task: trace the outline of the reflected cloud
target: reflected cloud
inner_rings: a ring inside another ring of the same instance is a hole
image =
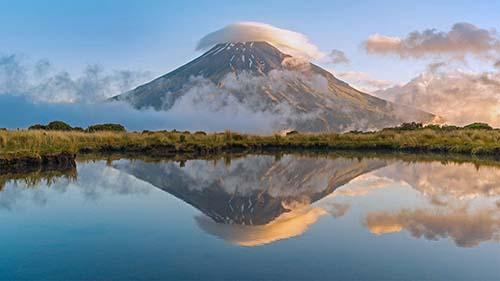
[[[242,246],[258,246],[285,239],[301,235],[322,216],[327,213],[323,208],[317,208],[305,207],[303,208],[282,214],[274,220],[264,225],[256,225],[252,226],[233,224],[223,224],[217,223],[205,216],[200,216],[196,217],[196,221],[199,227],[209,234],[213,235],[231,243]]]
[[[91,164],[79,164],[77,170],[73,169],[58,171],[48,171],[14,174],[8,174],[0,175],[0,209],[9,210],[15,209],[24,203],[33,204],[39,206],[43,206],[47,204],[52,196],[68,192],[71,188],[80,192],[86,200],[96,201],[106,194],[116,195],[143,194],[147,193],[151,190],[151,186],[127,174],[106,165],[105,161],[99,161]]]
[[[394,179],[379,176],[373,173],[369,173],[360,176],[354,179],[350,182],[337,190],[336,189],[335,196],[343,196],[354,197],[367,195],[377,190],[384,189],[389,187],[397,183]]]
[[[402,231],[403,230],[410,232],[412,236],[419,238],[423,237],[429,240],[436,240],[449,237],[460,247],[471,247],[478,246],[481,242],[490,241],[499,241],[500,237],[500,214],[498,210],[490,209],[484,209],[471,211],[466,208],[460,208],[451,210],[443,210],[421,209],[409,210],[405,209],[397,212],[372,212],[367,215],[364,221],[365,226],[374,234],[378,235]]]
[[[430,199],[434,203],[438,205],[446,204],[451,201],[458,200],[466,201],[479,197],[493,197],[500,196],[500,168],[484,166],[478,167],[470,163],[461,163],[463,164],[452,163],[444,164],[439,162],[421,163],[408,163],[398,162],[394,164],[377,171],[374,175],[406,183]]]

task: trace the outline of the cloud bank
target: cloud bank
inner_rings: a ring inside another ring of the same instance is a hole
[[[216,85],[208,81],[194,78],[189,85],[190,89],[177,103],[175,107],[168,111],[157,111],[150,109],[138,110],[123,102],[103,102],[108,98],[127,91],[150,78],[150,73],[126,70],[114,71],[105,71],[101,66],[89,65],[80,76],[74,77],[65,71],[57,71],[47,59],[31,62],[24,56],[12,54],[0,56],[0,112],[9,118],[0,118],[0,127],[13,128],[25,128],[36,123],[45,123],[55,120],[63,120],[75,126],[85,127],[97,123],[120,123],[130,130],[149,130],[168,129],[221,131],[228,129],[241,131],[265,133],[272,132],[271,125],[285,121],[291,113],[290,108],[283,106],[279,108],[280,115],[264,108],[256,111],[249,109],[248,105],[259,105],[257,100],[248,100],[242,104],[229,94],[220,93]],[[245,77],[239,77],[237,81],[227,80],[228,85],[234,88],[251,87],[251,82],[239,84]]]
[[[35,62],[31,62],[21,55],[11,54],[0,56],[0,95],[6,94],[26,97],[34,102],[63,103],[84,103],[104,100],[112,96],[120,94],[134,87],[139,84],[147,81],[152,75],[148,72],[142,71],[120,70],[107,72],[99,65],[88,65],[81,75],[77,77],[72,77],[67,71],[59,71],[54,68],[48,60],[40,60]]]
[[[458,70],[444,71],[437,71],[433,68],[430,69],[412,80],[407,84],[400,86],[395,86],[382,91],[374,92],[376,96],[393,102],[418,108],[435,114],[444,118],[447,123],[459,125],[465,125],[474,122],[485,122],[496,127],[500,127],[500,73],[494,72],[470,73]]]
[[[421,31],[413,31],[403,38],[387,36],[378,34],[371,35],[363,44],[364,48],[369,54],[386,55],[395,55],[401,58],[426,58],[435,56],[444,55],[457,59],[464,59],[468,54],[480,58],[490,58],[500,52],[500,40],[496,31],[492,30],[483,29],[469,23],[457,23],[452,26],[451,31],[439,31],[435,29],[428,29]]]
[[[268,24],[256,22],[238,22],[226,26],[207,35],[200,39],[195,50],[205,50],[210,48],[219,43],[236,42],[265,41],[273,45],[281,51],[290,55],[307,59],[318,59],[324,56],[317,46],[310,42],[307,36],[300,33],[289,30],[276,27]]]

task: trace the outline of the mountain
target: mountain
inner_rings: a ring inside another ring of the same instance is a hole
[[[219,43],[201,56],[171,72],[124,94],[112,98],[112,100],[127,101],[137,108],[153,108],[157,110],[168,110],[176,106],[176,102],[183,96],[191,95],[205,103],[221,102],[221,106],[226,104],[226,99],[217,100],[218,97],[230,97],[256,114],[264,112],[271,113],[280,121],[275,125],[276,129],[291,128],[303,131],[338,131],[372,129],[397,125],[403,122],[414,121],[426,122],[432,119],[434,115],[412,108],[398,105],[370,95],[357,90],[320,67],[307,61],[285,54],[267,42]]]

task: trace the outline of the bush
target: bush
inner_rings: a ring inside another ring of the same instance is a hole
[[[240,141],[243,140],[244,136],[243,138],[243,135],[237,133],[233,133],[232,136],[232,140],[236,141]]]
[[[203,131],[197,131],[193,134],[198,135],[207,135],[207,133]]]
[[[417,130],[423,128],[422,123],[410,122],[412,123],[403,123],[398,127],[396,127],[396,129],[401,130]]]
[[[64,122],[60,121],[52,121],[46,125],[38,124],[33,125],[28,128],[28,130],[42,130],[61,131],[71,131],[75,129],[68,124]]]
[[[300,133],[299,132],[295,130],[293,130],[288,132],[287,131],[286,136],[292,135],[296,135]]]
[[[44,125],[38,124],[36,124],[31,126],[27,129],[30,130],[46,130],[46,126]]]
[[[180,135],[179,141],[182,143],[185,142],[186,138],[185,135]]]
[[[441,130],[441,126],[439,125],[434,124],[431,124],[427,125],[423,128],[434,130]]]
[[[474,123],[464,126],[464,129],[483,130],[492,130],[493,128],[486,123],[481,123],[477,122],[475,123]]]
[[[46,130],[63,131],[70,131],[74,129],[68,124],[62,121],[53,121],[49,123],[46,126]]]
[[[441,130],[446,131],[452,131],[461,129],[460,127],[452,125],[443,125],[441,128]]]
[[[124,126],[119,124],[107,123],[105,124],[98,124],[90,126],[87,129],[88,132],[107,131],[121,132],[125,132],[126,130]]]

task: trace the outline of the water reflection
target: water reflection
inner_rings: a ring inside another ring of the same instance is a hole
[[[22,207],[31,203],[40,206],[50,204],[50,198],[55,196],[51,193],[62,194],[66,193],[70,189],[77,189],[86,200],[92,201],[97,200],[105,194],[137,194],[150,192],[149,186],[132,176],[117,170],[102,161],[100,161],[90,164],[80,164],[78,168],[72,167],[61,169],[38,170],[29,172],[12,172],[0,174],[0,209],[11,210]]]
[[[0,174],[0,209],[12,210],[23,202],[31,201],[40,206],[50,204],[49,190],[55,190],[61,194],[70,189],[78,189],[85,199],[95,201],[107,194],[122,195],[148,194],[153,186],[172,195],[199,210],[202,214],[195,217],[196,225],[205,232],[234,244],[245,246],[257,246],[301,235],[324,216],[341,218],[352,212],[360,213],[361,217],[347,216],[376,236],[384,236],[407,233],[416,238],[430,240],[451,239],[458,247],[475,247],[484,242],[498,242],[500,238],[500,168],[494,165],[480,166],[470,163],[444,163],[437,161],[411,162],[389,157],[379,158],[313,157],[290,155],[278,158],[262,155],[252,155],[228,161],[192,160],[180,163],[169,161],[152,162],[136,160],[101,161],[78,165],[78,174],[74,168],[62,171],[36,171],[25,174]]]
[[[229,165],[221,162],[215,163],[202,160],[189,161],[182,166],[172,162],[158,163],[147,163],[139,161],[116,163],[114,167],[149,183],[179,198],[198,209],[211,219],[199,216],[196,220],[199,226],[208,233],[215,235],[233,243],[246,246],[260,245],[301,234],[322,215],[327,214],[326,210],[311,204],[331,194],[334,190],[360,175],[380,168],[386,165],[386,161],[374,159],[348,159],[344,158],[328,159],[286,156],[277,161],[272,156],[249,156],[231,161]],[[346,211],[346,206],[335,204],[333,209],[336,215]]]
[[[407,231],[414,237],[435,240],[442,238],[451,238],[459,247],[473,247],[487,241],[500,241],[500,171],[498,167],[479,166],[469,163],[452,163],[444,164],[439,162],[421,163],[407,163],[399,161],[395,162],[368,175],[372,181],[379,183],[373,185],[369,183],[362,188],[364,195],[375,189],[388,188],[395,185],[404,186],[417,191],[419,200],[408,206],[380,208],[375,211],[366,212],[363,223],[371,233],[378,235]],[[344,192],[348,195],[364,184],[353,182],[338,193]]]

